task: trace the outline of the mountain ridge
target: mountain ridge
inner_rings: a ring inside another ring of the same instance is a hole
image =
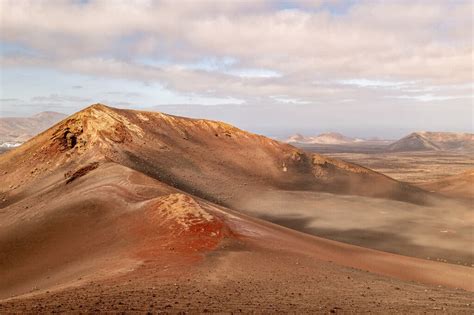
[[[20,165],[28,156],[24,151],[35,150],[35,160],[51,162],[57,158],[56,164],[61,164],[65,168],[73,155],[79,160],[92,160],[87,154],[94,152],[103,159],[117,162],[182,188],[194,190],[201,186],[202,196],[227,196],[234,195],[230,186],[217,187],[212,183],[218,180],[225,184],[230,177],[243,186],[259,186],[265,182],[268,187],[323,191],[364,195],[417,202],[421,202],[419,195],[425,195],[422,191],[360,166],[314,154],[310,154],[292,146],[261,136],[245,132],[226,123],[197,119],[191,119],[159,113],[114,109],[100,104],[96,104],[70,116],[17,149],[0,156],[0,161],[8,159]],[[249,160],[259,161],[258,167],[249,166]],[[186,179],[181,176],[183,169],[188,171]],[[133,152],[142,152],[138,156]],[[29,171],[38,174],[34,169]]]

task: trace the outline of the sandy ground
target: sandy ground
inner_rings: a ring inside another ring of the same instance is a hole
[[[173,313],[180,312],[201,313],[205,312],[308,313],[437,313],[470,314],[474,311],[472,300],[474,295],[465,291],[410,283],[378,276],[349,268],[342,268],[333,263],[319,261],[308,257],[239,244],[239,243],[224,244],[219,251],[208,254],[203,262],[185,268],[173,266],[157,268],[152,262],[144,264],[134,271],[125,275],[101,281],[91,281],[81,286],[0,302],[0,313],[17,312],[49,313],[56,312],[130,312]]]
[[[253,194],[247,194],[229,201],[229,207],[280,225],[310,234],[347,243],[404,255],[468,266],[474,264],[474,253],[472,249],[474,220],[471,203],[465,201],[433,199],[432,204],[424,206],[390,200],[350,196],[343,196],[326,193],[299,191],[268,190]]]
[[[195,212],[204,211],[223,221],[229,232],[218,244],[191,249],[189,244],[207,244],[206,237],[198,228],[191,239],[184,233],[178,238],[170,238],[153,217],[144,218],[156,205],[165,202],[165,211],[172,204],[187,202],[186,198],[176,198],[176,191],[131,170],[111,164],[106,164],[77,180],[70,189],[84,198],[93,190],[95,198],[116,197],[109,207],[101,206],[110,218],[105,221],[109,225],[114,216],[109,209],[120,207],[129,214],[112,224],[121,238],[110,240],[92,232],[92,237],[102,239],[98,244],[88,243],[89,252],[78,251],[79,256],[58,245],[53,238],[37,245],[40,256],[27,252],[24,260],[16,260],[2,277],[6,280],[12,271],[13,277],[21,285],[3,289],[3,298],[0,302],[0,313],[18,312],[102,312],[106,311],[147,312],[297,312],[301,313],[356,312],[434,312],[469,313],[473,311],[472,304],[473,293],[455,287],[474,289],[472,269],[389,254],[315,238],[222,208],[203,200],[196,204],[196,199],[190,203]],[[37,270],[40,257],[56,257],[49,252],[50,244],[58,254],[68,254],[62,264],[56,259],[40,268],[37,276],[24,279],[16,271]],[[118,222],[122,222],[133,235],[123,234]],[[149,205],[144,214],[137,205]],[[72,238],[62,245],[68,247],[74,243]],[[72,195],[60,202],[74,202]],[[155,235],[148,227],[162,231]],[[103,230],[104,226],[98,225],[96,229]],[[43,191],[41,197],[49,195]]]
[[[35,277],[25,281],[13,298],[4,297],[0,302],[0,313],[21,312],[144,312],[290,312],[307,313],[352,312],[365,313],[410,312],[471,313],[473,293],[454,287],[459,286],[474,289],[471,269],[384,253],[315,238],[228,210],[199,200],[199,208],[223,220],[231,232],[215,246],[199,247],[198,251],[187,249],[191,239],[182,243],[183,235],[175,242],[167,237],[165,229],[155,236],[144,226],[135,231],[133,222],[145,222],[138,206],[150,198],[162,202],[172,200],[171,205],[187,199],[175,199],[176,192],[156,199],[152,196],[166,192],[164,186],[133,171],[110,164],[100,167],[77,181],[71,189],[84,197],[88,195],[83,189],[93,189],[95,197],[115,195],[115,207],[126,202],[133,215],[126,218],[125,224],[134,234],[145,240],[138,242],[121,233],[125,241],[116,240],[111,244],[122,244],[121,250],[105,243],[110,252],[104,257],[82,252],[77,256],[69,253],[68,260],[52,269],[47,266]],[[19,263],[24,267],[37,268],[35,261],[30,258]],[[56,256],[43,247],[42,255]],[[204,239],[200,234],[193,234],[200,242]],[[55,246],[55,250],[63,254],[65,249]],[[22,266],[9,267],[12,273]],[[120,184],[114,187],[108,185],[111,181]],[[149,228],[159,228],[155,221]],[[71,245],[73,238],[62,246]],[[92,234],[96,238],[102,234]],[[25,293],[18,295],[20,289]],[[435,283],[446,283],[441,286]],[[194,200],[192,206],[197,207]]]

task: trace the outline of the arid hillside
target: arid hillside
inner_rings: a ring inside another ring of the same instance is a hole
[[[104,159],[116,162],[192,194],[222,203],[240,197],[239,193],[271,189],[318,191],[386,198],[417,203],[425,202],[427,194],[419,189],[399,182],[363,167],[314,154],[309,154],[292,146],[250,133],[220,122],[184,118],[157,113],[113,109],[102,105],[95,105],[71,116],[16,150],[1,156],[0,161],[11,172],[5,180],[8,185],[22,185],[16,179],[34,178],[41,174],[51,172],[59,167],[66,171],[79,161]]]
[[[224,123],[183,118],[156,113],[114,109],[103,105],[94,105],[65,119],[21,146],[0,156],[0,313],[101,312],[295,312],[367,312],[376,307],[379,312],[419,312],[444,309],[456,313],[470,313],[474,279],[471,268],[389,253],[327,240],[282,227],[230,208],[245,200],[258,200],[259,194],[280,191],[313,194],[323,192],[384,201],[420,207],[432,198],[429,193],[359,166],[305,152],[288,145],[240,130]]]

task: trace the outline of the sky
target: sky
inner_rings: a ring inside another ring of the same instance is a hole
[[[457,131],[472,132],[473,112],[473,1],[416,1],[260,0],[221,1],[199,0],[126,1],[116,0],[59,0],[43,1],[1,0],[0,5],[0,116],[27,116],[47,110],[69,114],[96,102],[123,108],[166,110],[184,115],[225,120],[252,131],[272,135],[300,132],[308,135],[326,131],[336,131],[359,137],[397,137],[416,130]]]

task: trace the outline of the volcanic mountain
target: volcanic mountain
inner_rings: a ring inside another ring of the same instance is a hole
[[[377,299],[381,311],[392,309],[411,311],[423,311],[426,304],[448,303],[450,311],[470,313],[472,293],[444,288],[431,289],[430,284],[474,290],[471,268],[402,256],[335,242],[300,233],[247,215],[229,208],[244,198],[264,192],[282,190],[326,191],[424,203],[428,193],[361,167],[301,151],[291,146],[249,133],[223,123],[183,118],[164,114],[115,109],[97,104],[69,117],[15,149],[0,156],[0,312],[51,312],[146,311],[150,312],[265,311],[335,312],[339,309],[363,312],[370,310],[373,299]],[[407,295],[419,302],[410,304]]]
[[[65,118],[67,116],[60,113],[47,111],[49,112],[42,112],[29,117],[6,117],[0,118],[0,144],[9,142],[16,143],[20,143],[26,141],[38,133],[48,128],[55,123]]]
[[[16,178],[36,178],[50,173],[58,168],[65,172],[88,162],[113,161],[187,192],[214,201],[224,203],[240,197],[241,193],[275,189],[318,191],[386,198],[417,203],[423,203],[427,195],[421,190],[399,182],[363,167],[315,154],[310,154],[289,145],[243,131],[225,123],[184,118],[162,114],[113,109],[102,105],[94,105],[68,118],[2,158],[5,163],[2,168],[10,171],[4,181],[7,185],[17,185]]]
[[[421,132],[415,132],[391,144],[387,147],[387,151],[397,152],[410,151],[438,151],[447,150],[470,151],[474,151],[474,135],[467,133],[434,132],[429,132],[423,131]]]

